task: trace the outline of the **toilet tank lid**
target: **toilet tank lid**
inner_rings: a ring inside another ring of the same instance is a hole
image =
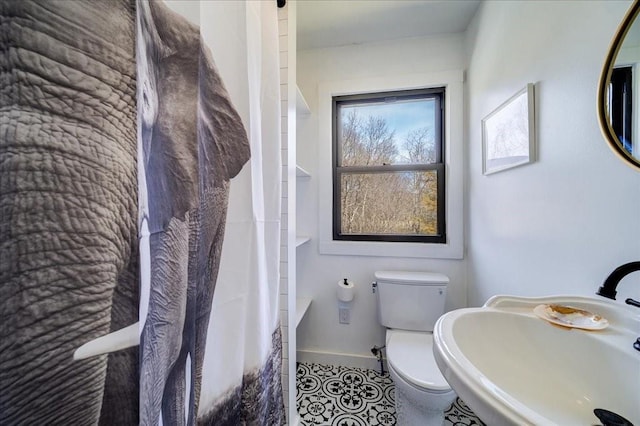
[[[374,275],[377,280],[388,282],[392,282],[419,285],[426,285],[449,284],[449,279],[445,274],[430,272],[408,271],[376,271]]]

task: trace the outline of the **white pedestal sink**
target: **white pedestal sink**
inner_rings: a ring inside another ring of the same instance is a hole
[[[619,302],[575,296],[559,296],[540,298],[525,298],[497,296],[488,301],[484,307],[455,310],[442,316],[436,325],[434,333],[434,355],[440,370],[455,391],[487,425],[601,425],[593,410],[597,408],[609,410],[640,426],[640,353],[631,346],[640,335],[640,309],[630,307]],[[533,308],[540,304],[555,304],[571,306],[597,313],[609,321],[608,328],[597,331],[589,331],[553,325],[533,314]]]

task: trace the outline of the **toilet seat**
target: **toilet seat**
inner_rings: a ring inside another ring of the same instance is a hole
[[[386,341],[387,361],[399,376],[409,384],[428,392],[437,393],[451,392],[451,388],[438,368],[433,355],[433,337],[432,333],[397,330],[388,330]]]

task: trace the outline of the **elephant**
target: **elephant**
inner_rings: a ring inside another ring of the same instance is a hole
[[[250,156],[249,142],[242,121],[227,92],[210,52],[200,38],[199,28],[172,11],[161,2],[138,1],[138,63],[139,95],[138,114],[140,118],[141,168],[146,191],[141,191],[142,223],[147,222],[149,237],[150,264],[149,302],[140,340],[141,363],[140,424],[157,424],[161,416],[164,424],[179,425],[197,422],[203,359],[225,228],[230,179],[237,175]],[[192,402],[186,408],[186,399]]]
[[[84,343],[137,321],[139,290],[137,215],[135,6],[130,0],[29,1],[0,0],[0,298],[0,425],[132,425],[138,423],[138,348],[113,353],[74,361],[73,352]]]

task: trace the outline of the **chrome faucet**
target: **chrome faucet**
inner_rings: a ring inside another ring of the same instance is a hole
[[[603,284],[595,294],[615,300],[617,292],[616,290],[617,286],[622,279],[623,278],[630,273],[636,271],[640,271],[640,261],[634,261],[622,265],[615,269],[605,280]],[[625,303],[638,307],[640,307],[640,302],[630,298],[626,298]]]

